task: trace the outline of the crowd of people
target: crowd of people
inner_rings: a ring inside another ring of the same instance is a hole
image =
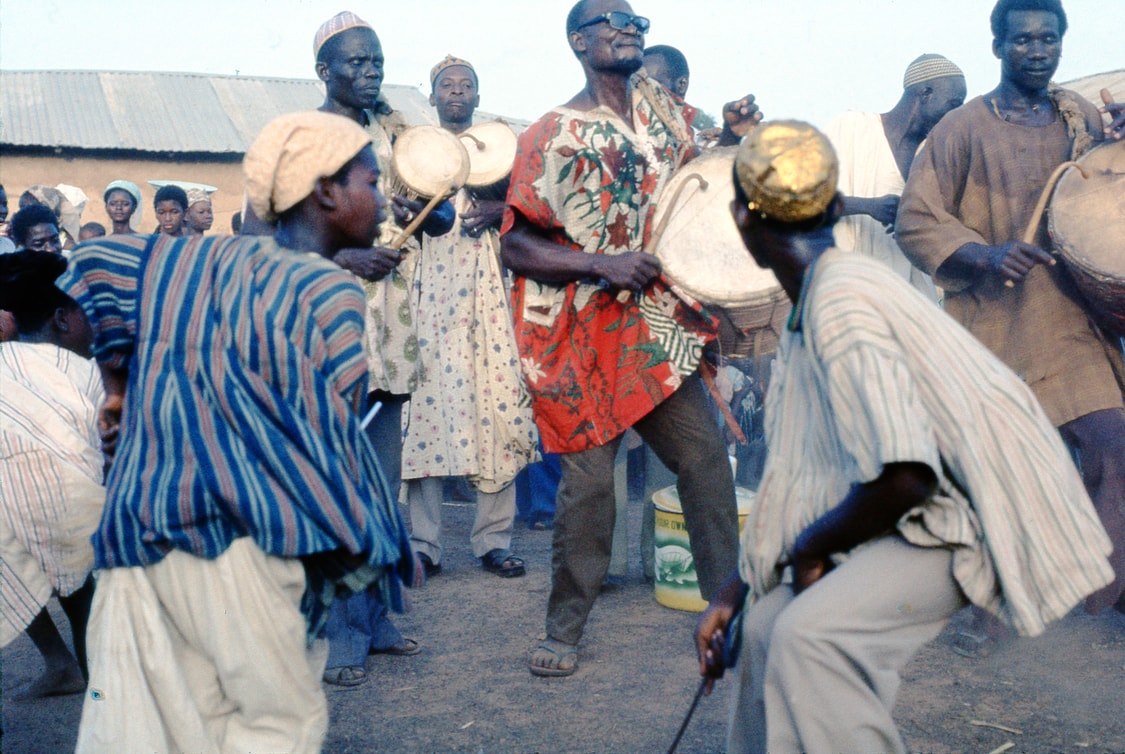
[[[8,224],[7,194],[0,185],[0,482],[0,597],[4,646],[26,632],[47,665],[28,695],[86,694],[77,751],[319,751],[329,723],[323,684],[364,684],[368,654],[415,655],[425,637],[405,638],[391,619],[404,593],[443,573],[442,507],[450,480],[466,480],[477,510],[468,540],[484,574],[518,579],[529,567],[511,548],[518,506],[528,523],[554,529],[544,637],[528,653],[531,675],[562,678],[577,673],[586,620],[610,572],[617,515],[613,468],[624,439],[636,435],[675,476],[701,595],[710,602],[695,630],[701,673],[709,685],[735,667],[728,751],[906,751],[891,715],[902,666],[962,608],[973,607],[982,633],[1036,635],[1077,607],[1125,610],[1125,370],[1121,336],[1103,329],[1050,249],[1045,223],[1030,242],[1019,240],[1052,171],[1092,149],[1125,149],[1125,105],[1096,106],[1053,84],[1068,20],[1059,0],[998,0],[990,18],[1000,83],[968,103],[965,76],[952,60],[924,53],[906,68],[898,102],[889,112],[841,114],[823,133],[801,121],[765,121],[751,94],[725,104],[719,127],[698,140],[686,58],[673,47],[644,48],[650,22],[623,0],[579,0],[565,18],[565,36],[585,77],[583,89],[522,132],[510,177],[486,190],[463,188],[431,202],[407,196],[393,179],[394,144],[408,126],[381,94],[385,56],[376,30],[356,14],[342,11],[315,30],[312,65],[326,92],[319,110],[283,115],[266,126],[244,155],[245,200],[234,235],[214,235],[210,195],[196,184],[158,186],[152,227],[143,227],[140,187],[122,178],[104,188],[105,224],[80,221],[86,200],[66,185],[28,188]],[[716,313],[665,278],[651,249],[658,201],[673,174],[711,146],[732,147],[733,225],[755,263],[773,272],[793,308],[771,369],[763,416],[768,453],[740,542],[733,473],[704,365],[721,326]],[[482,86],[471,62],[448,54],[430,71],[431,100],[441,128],[459,136],[472,126]],[[73,655],[46,609],[56,595],[71,626]]]

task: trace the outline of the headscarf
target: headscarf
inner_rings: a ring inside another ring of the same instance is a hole
[[[772,219],[787,223],[801,222],[822,215],[836,195],[838,176],[838,159],[828,138],[810,124],[794,120],[779,120],[762,123],[750,132],[738,148],[735,160],[735,173],[749,201],[750,210]]]
[[[209,192],[199,188],[194,187],[186,189],[187,201],[188,208],[201,201],[211,201],[211,192]]]
[[[108,184],[103,194],[103,200],[108,200],[109,193],[114,190],[121,190],[126,192],[133,198],[135,207],[134,211],[129,220],[130,227],[134,232],[140,227],[143,206],[141,190],[135,183],[121,179],[117,179]]]
[[[362,28],[373,29],[368,23],[350,11],[342,11],[321,25],[315,34],[313,43],[314,59],[318,57],[322,47],[332,37],[347,30],[354,28]]]
[[[447,54],[443,60],[438,63],[431,69],[430,76],[431,89],[434,85],[439,75],[445,70],[451,67],[458,66],[464,67],[471,71],[475,78],[477,74],[472,64],[465,60]]]
[[[60,231],[65,232],[73,241],[77,241],[81,223],[80,213],[59,189],[41,184],[37,184],[27,189],[38,201],[51,209],[58,219]]]
[[[311,194],[319,178],[333,175],[371,142],[370,136],[355,122],[343,116],[317,111],[285,114],[266,125],[246,153],[243,166],[248,201],[255,214],[264,222],[271,223]]]
[[[912,86],[939,78],[954,76],[964,78],[964,74],[959,67],[947,58],[938,54],[928,53],[920,56],[910,63],[904,74],[903,83],[904,90]]]

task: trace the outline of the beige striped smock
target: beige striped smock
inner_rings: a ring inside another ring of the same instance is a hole
[[[776,360],[766,405],[769,454],[756,502],[742,537],[741,575],[757,595],[775,588],[799,532],[843,499],[852,484],[874,481],[888,462],[921,462],[931,466],[939,480],[939,491],[899,520],[897,531],[914,545],[952,548],[954,576],[969,601],[995,614],[1023,635],[1035,635],[1114,577],[1106,559],[1112,549],[1062,440],[1025,384],[965,330],[879,262],[833,249],[826,252],[806,274],[805,286]]]

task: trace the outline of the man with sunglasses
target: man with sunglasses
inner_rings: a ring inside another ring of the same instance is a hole
[[[677,477],[703,597],[712,594],[737,559],[737,518],[731,470],[696,372],[703,346],[715,336],[715,321],[696,303],[679,299],[660,277],[660,263],[644,250],[649,241],[657,199],[672,173],[695,155],[692,131],[681,102],[640,74],[649,19],[635,15],[625,0],[582,0],[568,13],[566,28],[569,43],[585,74],[586,86],[566,104],[549,112],[521,136],[502,231],[502,260],[516,274],[512,295],[517,344],[544,450],[561,454],[562,478],[558,494],[545,639],[530,651],[529,670],[538,676],[567,676],[577,670],[577,643],[608,568],[615,511],[612,464],[625,430],[633,426]],[[761,118],[751,96],[724,107],[724,141],[734,143]]]

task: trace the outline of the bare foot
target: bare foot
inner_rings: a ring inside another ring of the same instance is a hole
[[[577,646],[548,638],[539,642],[537,646],[531,650],[529,660],[529,670],[533,675],[548,677],[560,677],[572,675],[577,669],[578,665]]]
[[[16,696],[17,700],[28,700],[47,697],[75,694],[83,692],[86,687],[86,683],[77,665],[69,667],[59,668],[48,668],[42,675]]]

